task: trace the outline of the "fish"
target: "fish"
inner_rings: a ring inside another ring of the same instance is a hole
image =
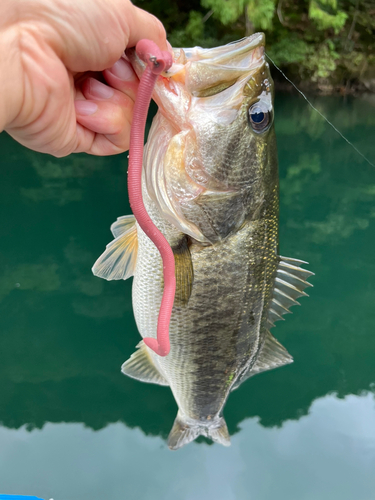
[[[176,450],[202,435],[227,447],[231,442],[223,411],[230,393],[253,375],[291,363],[292,357],[270,332],[277,321],[282,319],[310,284],[307,279],[314,274],[304,268],[305,261],[280,256],[278,251],[279,183],[276,139],[274,125],[274,86],[265,56],[265,38],[263,33],[256,33],[237,42],[209,49],[199,47],[175,49],[173,66],[157,80],[153,97],[159,107],[150,129],[144,155],[142,182],[143,201],[152,220],[171,246],[175,260],[176,292],[170,324],[170,354],[161,358],[140,341],[135,352],[121,367],[124,374],[139,381],[169,386],[179,407],[168,439],[169,448]],[[132,292],[133,309],[140,336],[156,338],[157,319],[163,292],[163,268],[159,252],[131,215],[119,217],[111,226],[114,239],[92,267],[95,275],[108,280],[134,278]],[[139,77],[144,66],[134,51],[127,55]]]

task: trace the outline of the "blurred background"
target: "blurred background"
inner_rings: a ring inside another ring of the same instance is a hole
[[[142,8],[151,12],[164,21],[169,41],[173,46],[182,47],[197,46],[212,47],[233,41],[261,30],[266,33],[267,52],[277,65],[282,68],[293,81],[303,88],[322,93],[340,92],[344,94],[375,90],[375,0],[191,0],[187,2],[180,0],[138,0],[134,3]]]

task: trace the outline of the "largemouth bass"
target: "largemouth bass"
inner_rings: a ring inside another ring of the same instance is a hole
[[[273,106],[273,84],[264,54],[264,34],[258,33],[233,44],[211,49],[175,49],[172,69],[157,81],[154,94],[159,110],[153,121],[144,154],[143,193],[144,203],[151,218],[171,245],[175,259],[177,289],[170,325],[170,354],[160,358],[141,341],[136,352],[122,366],[123,373],[141,381],[170,386],[178,406],[178,413],[168,440],[170,449],[176,449],[203,435],[224,445],[230,445],[230,439],[222,411],[230,393],[251,376],[292,362],[292,358],[269,331],[304,292],[310,272],[301,267],[302,261],[278,256],[278,218],[279,214],[278,169]],[[111,228],[115,238],[93,267],[93,273],[106,279],[125,279],[133,275],[133,306],[137,326],[142,337],[156,337],[157,320],[163,291],[163,269],[159,252],[137,224],[132,215],[118,218]],[[134,52],[131,61],[139,76],[142,72],[143,65]]]

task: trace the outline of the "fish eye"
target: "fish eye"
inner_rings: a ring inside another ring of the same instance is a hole
[[[250,106],[248,112],[248,116],[249,122],[251,126],[255,132],[263,132],[268,126],[270,122],[271,116],[267,106],[261,102],[257,102]]]

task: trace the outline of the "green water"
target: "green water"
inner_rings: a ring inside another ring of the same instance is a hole
[[[165,441],[177,412],[176,404],[168,388],[139,383],[120,374],[120,365],[130,356],[139,340],[132,313],[131,282],[109,282],[93,277],[89,269],[111,239],[109,226],[118,216],[130,213],[126,191],[126,155],[98,158],[79,155],[60,160],[25,150],[4,134],[0,135],[1,159],[0,210],[0,494],[28,494],[56,500],[131,500],[135,499],[220,500],[374,500],[375,491],[375,168],[369,166],[297,96],[277,95],[276,120],[280,163],[281,193],[280,254],[305,260],[316,274],[309,297],[272,331],[294,357],[295,364],[252,378],[231,395],[224,412],[232,438],[231,449],[198,441],[174,453],[168,450]],[[313,101],[348,137],[363,153],[375,160],[375,101],[367,98],[345,100],[334,96]]]

